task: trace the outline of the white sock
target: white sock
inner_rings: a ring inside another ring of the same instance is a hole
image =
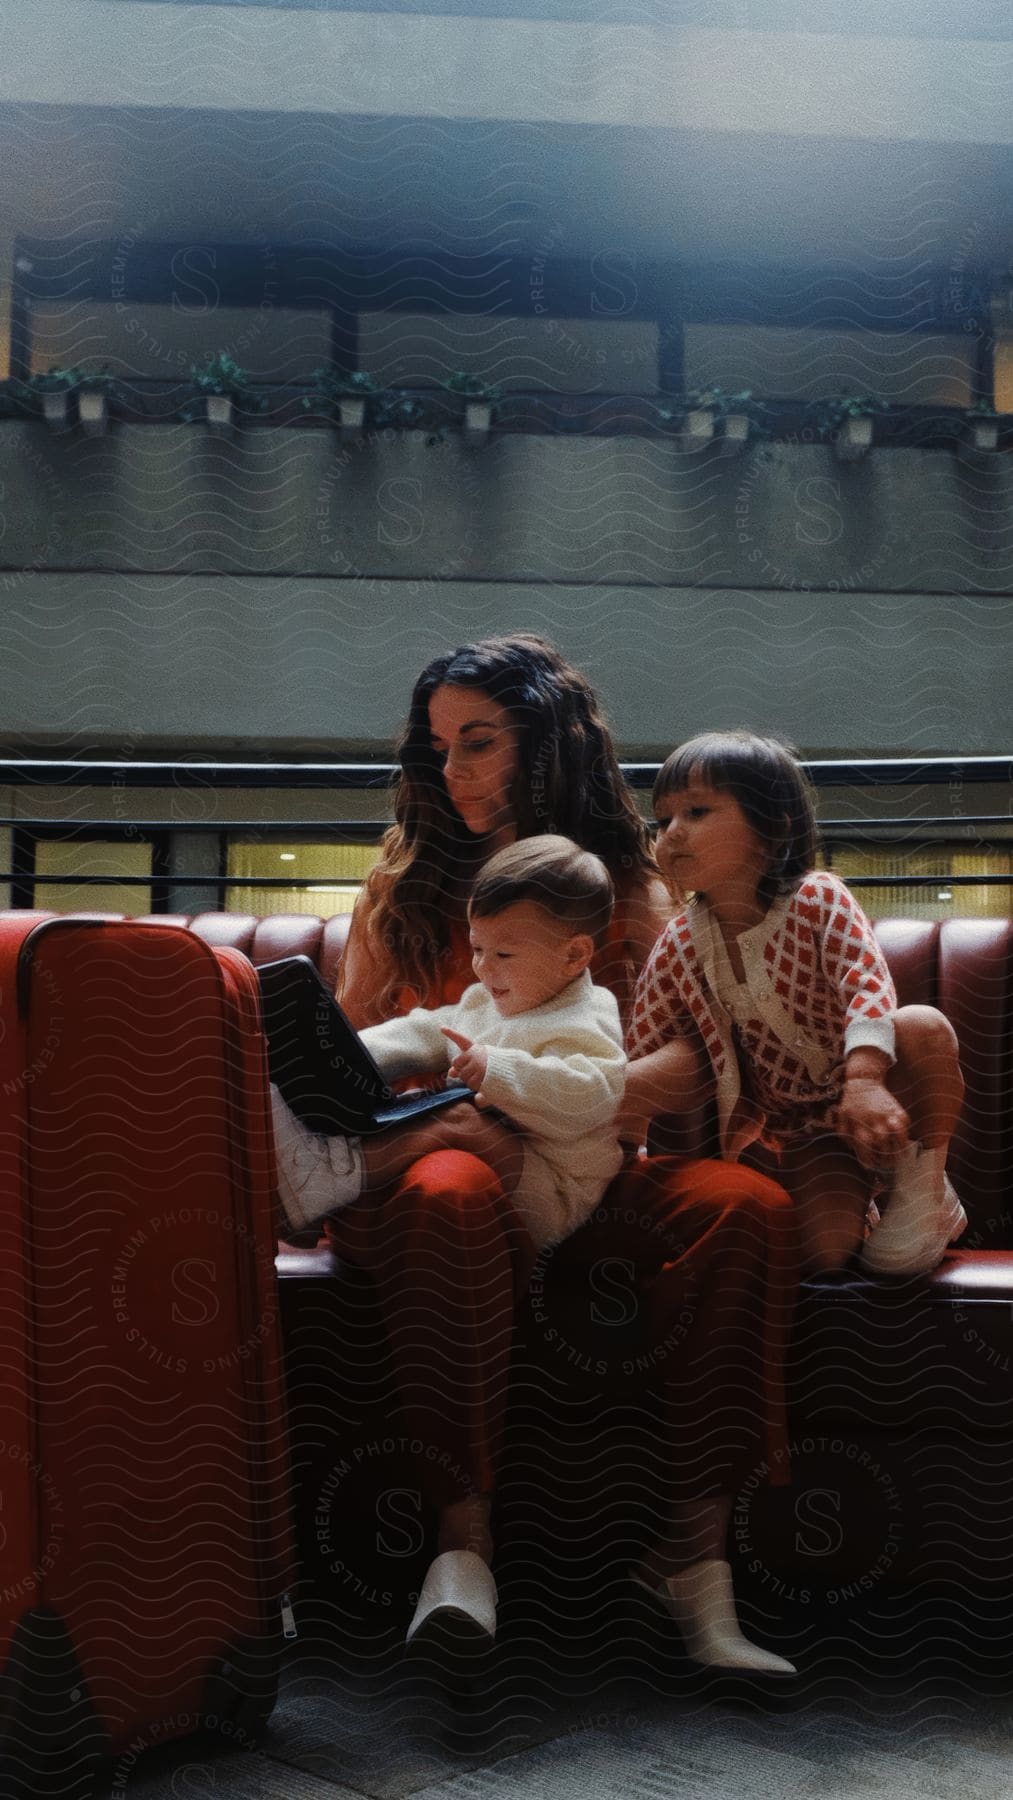
[[[312,1131],[294,1115],[275,1085],[271,1083],[271,1094],[279,1196],[288,1222],[296,1231],[303,1231],[330,1213],[344,1208],[360,1196],[363,1179],[363,1159],[360,1139],[339,1136],[325,1137]]]

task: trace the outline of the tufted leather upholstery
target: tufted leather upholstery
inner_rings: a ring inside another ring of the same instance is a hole
[[[960,1127],[951,1153],[950,1169],[970,1219],[967,1241],[972,1248],[1013,1248],[1013,925],[1008,921],[953,919],[942,924],[907,920],[882,920],[875,926],[891,967],[901,1003],[939,1005],[957,1030],[967,1090]],[[213,945],[233,944],[258,965],[284,955],[305,954],[313,958],[329,985],[334,986],[350,923],[344,915],[325,920],[303,915],[255,916],[210,912],[188,917],[172,914],[168,922],[187,926]]]
[[[771,1493],[734,1518],[735,1579],[778,1583],[854,1581],[879,1604],[879,1580],[923,1582],[938,1573],[989,1582],[1013,1553],[1013,1526],[1009,1526],[1009,1374],[1013,1349],[1013,929],[1008,922],[957,919],[941,924],[886,919],[876,926],[903,1002],[939,1005],[958,1033],[968,1094],[950,1164],[971,1223],[962,1243],[925,1282],[877,1282],[852,1275],[807,1283],[797,1317],[789,1368],[792,1487]],[[283,1251],[278,1259],[289,1371],[291,1416],[307,1577],[325,1579],[310,1522],[329,1469],[347,1455],[351,1417],[365,1442],[388,1428],[390,1395],[372,1389],[383,1366],[382,1333],[370,1320],[368,1282],[325,1248]],[[573,1496],[579,1520],[598,1515],[603,1440],[599,1398],[589,1393],[586,1444],[570,1418],[581,1414],[580,1377],[571,1376],[565,1406],[548,1433],[530,1381],[514,1419],[504,1482],[517,1497],[527,1545],[532,1521],[543,1514],[553,1446],[559,1438],[554,1506]],[[258,964],[286,954],[305,953],[335,982],[349,920],[207,914],[173,920],[215,944],[233,944]],[[343,1527],[354,1536],[370,1518],[371,1498],[348,1496]],[[621,1432],[607,1453],[616,1470],[644,1453],[625,1450]],[[827,1531],[806,1524],[805,1507],[831,1509]],[[530,1356],[539,1334],[526,1343],[522,1326],[518,1355]],[[557,1532],[547,1554],[554,1563],[561,1557]],[[546,1388],[554,1392],[561,1378],[556,1364]],[[586,1309],[588,1295],[574,1292],[573,1306]]]
[[[149,915],[150,922],[187,926],[211,945],[236,947],[257,966],[285,956],[301,954],[311,957],[330,986],[336,985],[338,969],[347,939],[350,922],[350,915],[338,915],[326,920],[311,915],[287,914],[258,918],[253,915],[208,912],[196,915]]]
[[[939,1005],[957,1031],[968,1092],[948,1165],[970,1220],[963,1247],[990,1251],[1013,1250],[1013,922],[956,918],[942,923],[890,919],[877,922],[876,930],[891,967],[901,1003]],[[286,955],[303,954],[311,957],[333,987],[348,934],[349,916],[340,915],[327,920],[305,915],[254,916],[208,912],[192,916],[160,915],[157,922],[187,926],[211,944],[236,946],[257,965]]]

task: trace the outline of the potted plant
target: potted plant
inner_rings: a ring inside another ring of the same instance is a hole
[[[431,426],[433,407],[417,396],[395,389],[388,389],[379,391],[372,409],[373,421],[377,428],[393,427],[423,429]]]
[[[53,366],[47,371],[34,373],[19,388],[24,411],[40,412],[51,430],[60,432],[70,429],[76,417],[88,435],[100,435],[107,429],[109,414],[109,400],[115,389],[115,379],[107,368],[95,370],[76,365],[67,367]]]
[[[304,408],[325,413],[329,416],[337,415],[342,440],[348,441],[362,436],[368,421],[372,423],[377,403],[383,392],[373,376],[365,371],[350,372],[328,367],[316,369],[312,374],[317,388],[303,399]]]
[[[487,440],[495,414],[504,397],[503,386],[484,382],[481,378],[462,371],[454,371],[444,384],[447,392],[463,397],[464,404],[463,441],[469,446],[478,447]]]
[[[668,434],[681,432],[685,429],[686,409],[682,400],[676,396],[659,395],[656,403],[651,402],[655,420],[660,429]]]
[[[702,390],[692,390],[685,398],[682,434],[689,448],[701,448],[713,441],[720,427],[721,448],[727,454],[739,454],[761,426],[762,410],[752,399],[751,390],[727,391],[715,385]]]
[[[993,452],[999,450],[1000,414],[991,402],[981,399],[971,404],[966,416],[966,432],[964,441],[967,446],[978,451]]]
[[[227,432],[233,428],[235,409],[250,412],[262,411],[265,403],[263,397],[255,394],[247,373],[225,352],[209,357],[203,365],[191,365],[190,375],[195,397],[182,408],[182,417],[188,421],[203,419],[214,431]]]
[[[103,435],[109,426],[110,402],[117,389],[116,381],[108,369],[85,373],[77,389],[78,419],[85,434],[96,436]]]
[[[816,427],[824,437],[832,439],[837,460],[844,462],[857,460],[867,454],[874,442],[876,417],[890,411],[890,403],[870,393],[842,394],[814,401],[808,409]]]

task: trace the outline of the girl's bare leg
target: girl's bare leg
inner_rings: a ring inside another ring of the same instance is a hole
[[[944,1172],[949,1143],[959,1115],[964,1093],[956,1036],[947,1020],[933,1007],[903,1007],[896,1018],[896,1065],[886,1073],[887,1084],[908,1115],[908,1146],[899,1152],[880,1224],[865,1247],[863,1261],[874,1274],[900,1276],[926,1274],[936,1267],[948,1246],[959,1238],[967,1222],[965,1213]]]
[[[861,1246],[873,1177],[843,1140],[830,1134],[789,1145],[777,1167],[766,1165],[760,1153],[754,1161],[778,1178],[795,1200],[800,1228],[804,1273],[823,1273],[842,1268]],[[927,1149],[947,1148],[955,1127],[964,1093],[956,1036],[945,1016],[932,1007],[913,1006],[900,1009],[896,1018],[896,1064],[887,1072],[886,1083],[908,1114],[910,1140]]]
[[[964,1084],[959,1062],[959,1048],[953,1028],[942,1013],[929,1006],[910,1006],[901,1008],[896,1016],[896,1065],[886,1073],[888,1087],[908,1113],[910,1139],[929,1149],[947,1147],[955,1128],[964,1096]]]
[[[761,1153],[745,1158],[778,1178],[795,1200],[801,1235],[803,1271],[820,1274],[842,1268],[861,1246],[873,1177],[843,1140],[830,1134],[789,1145],[777,1166],[767,1164]],[[943,1014],[931,1007],[911,1006],[900,1009],[896,1017],[896,1063],[887,1073],[885,1082],[908,1114],[910,1140],[928,1149],[946,1148],[955,1127],[964,1093],[955,1033]]]

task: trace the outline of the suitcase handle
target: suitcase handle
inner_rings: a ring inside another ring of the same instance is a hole
[[[55,928],[88,924],[108,924],[109,918],[98,915],[67,915],[42,920],[29,931],[21,945],[17,962],[15,984],[16,1007],[19,1018],[24,1019],[28,1014],[30,995],[30,982],[35,952],[41,936]]]

